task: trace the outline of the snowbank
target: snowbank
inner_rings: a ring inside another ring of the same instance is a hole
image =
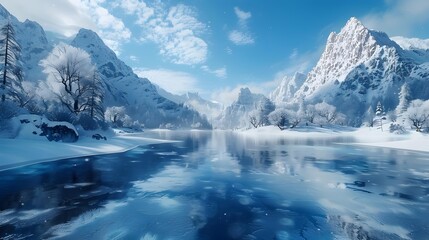
[[[405,135],[397,135],[386,132],[375,131],[374,128],[372,132],[367,129],[360,129],[356,131],[356,136],[357,142],[355,145],[390,148],[405,150],[418,151],[425,152],[429,152],[429,135],[413,131]]]
[[[81,137],[78,142],[72,143],[54,142],[50,142],[46,140],[25,139],[21,138],[13,139],[5,139],[0,138],[0,160],[0,170],[2,170],[14,167],[48,161],[53,161],[61,159],[86,156],[123,152],[129,150],[138,146],[166,142],[166,141],[125,134],[126,135],[120,135],[110,138],[107,140],[97,140],[87,137]]]
[[[75,127],[71,124],[67,122],[57,122],[48,120],[47,118],[42,116],[29,114],[24,114],[11,119],[12,128],[12,134],[14,138],[29,139],[40,139],[52,141],[72,142],[76,142],[78,140],[79,136],[78,132]]]
[[[79,136],[76,129],[72,124],[65,122],[53,122],[41,116],[35,115],[22,115],[12,119],[13,131],[14,139],[4,138],[0,138],[0,170],[30,164],[47,161],[51,161],[68,158],[114,153],[123,152],[138,146],[143,145],[159,143],[167,141],[143,137],[143,134],[114,133],[108,134],[107,140],[104,140],[105,133],[101,133],[103,138],[99,140],[93,139],[91,132],[84,132]],[[42,124],[49,128],[61,127],[63,133],[65,129],[79,137],[78,142],[66,142],[62,139],[58,138],[50,139],[48,135],[43,130]]]

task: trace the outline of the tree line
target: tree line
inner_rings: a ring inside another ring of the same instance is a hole
[[[249,113],[249,123],[251,127],[256,128],[263,126],[272,125],[276,126],[281,130],[297,127],[299,125],[323,127],[327,125],[347,125],[347,116],[341,112],[337,111],[336,107],[325,102],[311,104],[305,103],[303,99],[297,103],[283,103],[276,106],[268,98],[264,98],[255,105],[254,110]],[[355,116],[362,120],[362,126],[374,127],[381,130],[401,134],[405,133],[408,129],[412,129],[418,132],[429,131],[429,100],[412,99],[410,95],[410,90],[407,84],[404,82],[399,93],[399,103],[395,109],[386,113],[383,104],[379,101],[374,107],[370,106],[363,116]]]

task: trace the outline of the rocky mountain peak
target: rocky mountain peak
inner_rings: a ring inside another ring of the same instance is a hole
[[[130,75],[134,75],[132,69],[128,66],[116,56],[115,52],[112,51],[94,31],[87,29],[80,29],[78,33],[75,37],[71,44],[71,45],[82,49],[88,52],[91,57],[93,62],[97,65],[99,70],[104,76],[108,78],[117,77],[122,77]]]
[[[98,34],[91,30],[82,28],[79,31],[75,37],[74,41],[85,42],[89,43],[103,47],[107,47],[102,40],[98,35]]]
[[[249,88],[245,87],[247,88],[241,88],[239,93],[238,98],[236,103],[238,104],[245,105],[251,105],[253,102],[253,97],[251,92]]]
[[[403,50],[384,33],[368,29],[357,18],[351,17],[339,33],[331,33],[329,37],[324,51],[316,66],[311,71],[302,89],[298,91],[300,95],[304,95],[308,96],[317,91],[323,86],[329,83],[328,85],[335,83],[336,84],[342,83],[350,72],[358,66],[375,58],[383,58],[384,55],[389,55],[391,59]]]

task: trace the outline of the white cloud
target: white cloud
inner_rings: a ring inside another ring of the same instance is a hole
[[[421,29],[426,29],[429,23],[429,0],[385,0],[386,4],[389,7],[385,11],[368,14],[361,19],[362,21],[367,27],[385,32],[392,36],[397,35],[410,36],[418,34]]]
[[[137,22],[139,24],[144,24],[148,19],[154,15],[154,9],[148,6],[145,2],[137,0],[121,0],[113,3],[113,7],[121,7],[126,13],[131,15],[136,14],[138,19]]]
[[[154,6],[149,6],[142,1],[132,0],[128,0],[117,5],[123,9],[127,14],[134,15],[137,19],[136,23],[142,28],[143,40],[149,40],[157,44],[160,49],[160,54],[173,63],[189,65],[201,64],[206,61],[208,52],[208,44],[199,36],[207,30],[207,26],[198,20],[196,11],[192,8],[186,5],[180,4],[167,8],[161,2],[156,2]],[[134,8],[139,6],[138,10]]]
[[[108,46],[117,53],[119,53],[123,42],[128,41],[131,36],[131,32],[120,19],[112,15],[107,8],[103,7],[104,0],[71,0],[63,1],[41,0],[36,1],[20,0],[5,0],[1,2],[7,9],[21,21],[28,19],[36,21],[43,26],[45,30],[51,31],[69,37],[77,33],[80,28],[87,28],[96,31]]]
[[[246,32],[238,31],[239,30],[234,30],[230,32],[228,36],[230,41],[237,45],[249,45],[254,43],[254,40],[250,33]]]
[[[139,60],[137,56],[133,55],[130,55],[129,58],[131,61],[136,62]]]
[[[255,41],[253,35],[250,31],[248,25],[248,21],[251,17],[252,16],[250,12],[246,12],[242,10],[235,6],[234,10],[236,15],[238,19],[238,28],[233,30],[229,32],[228,37],[230,41],[237,45],[249,45],[254,43]]]
[[[239,23],[242,24],[246,24],[247,20],[251,18],[251,16],[252,16],[250,12],[246,12],[241,10],[237,7],[234,8],[235,13],[239,20]]]
[[[138,76],[144,78],[148,78],[152,82],[156,84],[167,91],[171,93],[178,94],[183,94],[189,92],[201,92],[197,85],[198,82],[196,78],[190,74],[185,72],[169,70],[167,69],[149,69],[135,68],[134,71]]]
[[[220,78],[226,78],[227,76],[227,71],[226,67],[224,67],[217,69],[212,69],[207,66],[208,65],[205,65],[201,66],[201,69],[206,72],[213,74],[217,77]]]

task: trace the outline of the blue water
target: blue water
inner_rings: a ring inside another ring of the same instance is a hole
[[[179,140],[179,142],[158,144],[139,147],[126,153],[68,159],[32,165],[0,172],[0,239],[155,239],[429,239],[429,154],[352,146],[337,143],[351,142],[351,139],[335,139],[294,141],[278,140],[261,140],[246,138],[228,132],[154,132],[143,134],[161,138]]]

